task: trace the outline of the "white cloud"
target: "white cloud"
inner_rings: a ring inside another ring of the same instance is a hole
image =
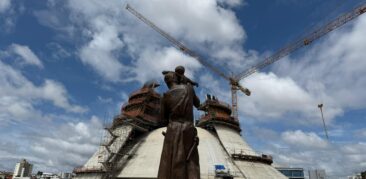
[[[55,106],[60,107],[69,111],[78,113],[87,111],[86,110],[86,109],[80,106],[70,104],[68,97],[67,91],[61,83],[51,80],[46,80],[45,82],[37,92],[39,97],[44,99],[45,100],[50,100]]]
[[[354,137],[364,139],[366,138],[366,128],[361,128],[363,129],[359,129],[354,132]]]
[[[16,54],[20,56],[24,61],[27,64],[38,66],[38,67],[43,68],[43,65],[40,59],[35,55],[31,49],[27,46],[16,44],[12,44],[10,47],[10,51],[11,51]]]
[[[235,42],[244,40],[246,36],[244,30],[239,23],[233,11],[229,9],[225,9],[217,5],[219,4],[214,0],[203,1],[197,2],[193,0],[181,1],[174,1],[156,0],[152,3],[146,3],[146,1],[132,2],[132,5],[160,27],[175,37],[182,38],[191,42],[200,43],[205,42],[229,45]],[[155,11],[159,8],[159,12]]]
[[[34,107],[41,101],[47,102],[51,102],[54,106],[62,108],[70,112],[75,112],[77,113],[84,112],[87,110],[85,108],[80,106],[71,104],[69,100],[69,97],[67,92],[63,85],[55,81],[47,79],[45,81],[42,85],[37,86],[30,81],[17,70],[10,66],[0,61],[0,112],[1,110],[0,120],[4,121],[11,120],[22,120],[32,118],[42,118],[42,112]]]
[[[316,111],[316,106],[309,106],[315,102],[310,95],[299,86],[290,78],[278,78],[275,74],[271,73],[267,74],[263,73],[258,73],[249,78],[244,82],[247,86],[252,92],[251,96],[239,98],[242,105],[240,108],[246,114],[254,116],[269,117],[276,118],[280,117],[287,112],[301,112],[308,113]]]
[[[79,54],[82,61],[92,67],[101,75],[108,80],[113,81],[119,81],[121,77],[123,69],[123,65],[119,62],[117,58],[113,52],[117,51],[123,47],[123,42],[119,39],[118,34],[118,29],[108,18],[103,16],[100,16],[93,19],[92,25],[92,40],[86,45],[82,48]]]
[[[299,148],[303,147],[303,149],[310,148],[316,149],[317,148],[324,148],[328,145],[326,141],[319,137],[316,133],[310,132],[311,133],[306,133],[300,130],[295,130],[297,131],[287,131],[281,134],[282,139],[287,143],[294,146],[301,147]]]
[[[6,11],[6,10],[10,8],[11,4],[11,0],[0,0],[0,13],[2,13]]]
[[[39,170],[51,172],[70,171],[77,166],[83,165],[97,149],[100,142],[100,137],[103,126],[100,119],[93,115],[90,119],[82,122],[68,122],[60,125],[59,122],[53,123],[39,124],[37,129],[32,132],[28,131],[17,131],[15,136],[12,132],[8,134],[12,136],[11,140],[3,138],[0,143],[1,144],[8,144],[9,148],[0,151],[0,162],[5,164],[7,168],[14,168],[13,164],[23,158],[25,158],[34,164],[35,171]],[[48,129],[46,130],[38,130],[40,129]]]
[[[363,152],[366,150],[366,144],[361,142],[353,142],[337,143],[330,141],[330,142],[322,138],[317,134],[313,132],[305,132],[301,130],[289,131],[285,131],[281,133],[268,129],[262,128],[255,128],[256,137],[262,142],[266,144],[265,148],[262,152],[272,155],[277,166],[294,167],[300,167],[306,170],[313,169],[325,169],[328,177],[333,178],[343,178],[356,172],[363,171],[366,166],[366,157]]]
[[[241,112],[262,121],[282,119],[293,122],[297,119],[297,123],[310,124],[317,123],[321,126],[320,113],[317,104],[324,103],[324,115],[327,123],[331,123],[335,117],[343,115],[345,111],[356,109],[362,109],[366,107],[366,96],[364,90],[366,86],[365,72],[366,63],[363,59],[366,48],[364,44],[366,38],[363,34],[366,24],[366,17],[360,16],[353,24],[334,32],[318,43],[306,50],[306,54],[301,53],[294,57],[286,58],[274,64],[272,68],[273,72],[255,74],[242,81],[242,84],[252,90],[252,96],[248,97],[241,95],[239,98],[239,108]],[[295,113],[294,117],[290,116]]]
[[[37,156],[43,156],[43,164],[47,168],[54,171],[59,171],[55,168],[62,166],[69,170],[77,166],[83,165],[83,164],[97,149],[98,145],[100,142],[100,132],[102,129],[102,124],[100,120],[96,117],[92,116],[90,120],[85,122],[70,122],[61,126],[58,126],[57,129],[49,133],[43,133],[38,137],[33,140],[33,144],[31,148],[33,154]],[[53,161],[50,163],[45,161]]]
[[[25,6],[21,3],[11,3],[14,1],[10,0],[0,0],[0,27],[1,25],[0,31],[3,33],[9,33],[13,30],[16,25],[18,17],[22,14],[23,14],[25,10]]]
[[[230,6],[231,7],[236,7],[244,4],[245,3],[241,0],[218,0],[219,3]]]
[[[134,78],[142,83],[155,78],[162,78],[161,72],[164,70],[170,70],[174,71],[174,68],[179,65],[186,67],[185,75],[189,77],[193,77],[194,72],[196,72],[201,66],[201,64],[191,57],[184,55],[172,47],[164,48],[159,51],[159,50],[152,49],[146,50],[141,54],[139,59],[134,64],[135,68],[132,69],[132,73],[136,76],[132,78]]]
[[[153,56],[160,56],[163,60],[170,56],[162,56],[171,54],[166,52],[166,41],[137,19],[125,10],[123,6],[128,2],[163,29],[178,39],[181,39],[189,44],[193,48],[199,51],[203,51],[216,60],[221,60],[221,62],[227,62],[229,58],[235,58],[234,63],[227,63],[233,67],[250,58],[254,58],[252,53],[246,53],[241,49],[241,45],[246,37],[244,29],[240,26],[239,22],[234,13],[231,9],[222,7],[223,2],[219,2],[214,0],[203,1],[198,3],[195,1],[177,1],[155,0],[154,2],[140,1],[123,1],[113,0],[106,2],[102,2],[94,0],[69,0],[66,6],[55,3],[47,3],[52,11],[45,13],[44,11],[35,13],[38,19],[44,24],[59,30],[61,26],[70,26],[77,30],[81,34],[82,44],[79,51],[79,56],[83,63],[91,67],[100,75],[108,81],[117,82],[122,81],[126,78],[142,82],[152,74],[145,70],[141,71],[139,64],[146,61],[146,54],[150,54]],[[64,20],[50,19],[46,17],[56,17],[48,14],[56,14],[63,8],[70,10],[69,22],[65,24]],[[235,0],[225,3],[223,3],[231,7],[235,5],[240,5],[242,1]],[[124,61],[128,56],[132,57],[132,63]],[[197,67],[188,65],[188,69]],[[160,72],[154,76],[161,75]]]
[[[66,49],[59,44],[55,42],[52,42],[47,44],[47,49],[51,51],[53,53],[51,54],[52,58],[50,59],[57,60],[63,60],[68,58],[72,56],[73,54],[67,49]]]

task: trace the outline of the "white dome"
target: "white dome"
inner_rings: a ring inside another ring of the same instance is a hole
[[[219,125],[214,125],[216,132],[211,132],[202,128],[197,127],[198,135],[200,142],[198,147],[200,166],[201,178],[215,178],[215,165],[224,165],[225,169],[235,178],[268,179],[285,179],[286,177],[276,170],[273,166],[258,162],[253,162],[241,160],[234,160],[230,155],[240,153],[245,155],[258,156],[253,150],[245,141],[238,132],[228,127]],[[120,161],[124,165],[121,171],[115,174],[115,178],[156,178],[157,176],[164,139],[162,132],[166,131],[166,127],[154,130],[149,133],[136,144],[131,151],[126,154],[130,157],[124,157],[124,161]],[[127,137],[126,132],[122,133],[122,131],[130,131],[133,129],[128,124],[114,129],[113,133],[118,136],[118,137],[112,145],[116,147],[115,151],[119,151],[118,147],[123,147]],[[99,151],[98,150],[84,166],[85,168],[95,166],[101,167],[101,165],[98,161],[99,153],[106,150],[102,147]],[[75,178],[101,178],[101,173],[86,173],[84,174],[78,174]]]
[[[241,149],[247,154],[256,155],[256,153],[251,149],[237,132],[226,127],[222,126],[216,126],[218,137],[205,129],[197,128],[200,141],[198,148],[199,153],[201,178],[215,178],[215,165],[224,165],[235,178],[254,178],[256,179],[261,178],[265,179],[272,178],[286,178],[271,166],[266,164],[243,161],[233,161],[223,146],[228,147],[233,153],[236,147],[237,151]],[[160,128],[153,131],[143,140],[136,152],[119,174],[118,173],[117,178],[156,178],[158,171],[164,138],[161,132],[166,131],[166,127]],[[221,137],[225,138],[224,142],[219,143]]]

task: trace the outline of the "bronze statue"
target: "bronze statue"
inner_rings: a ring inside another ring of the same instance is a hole
[[[174,77],[177,84],[187,84],[189,83],[194,86],[198,87],[198,83],[193,81],[185,76],[184,74],[185,72],[185,68],[182,66],[177,66],[175,69],[175,73],[171,71],[164,71],[162,72],[164,76],[165,75],[169,73],[172,73],[172,75],[176,76]]]
[[[164,80],[169,89],[163,96],[161,107],[161,116],[163,121],[168,124],[166,133],[164,133],[165,137],[160,163],[158,175],[158,179],[200,179],[200,174],[199,157],[197,148],[198,142],[197,131],[193,123],[193,106],[198,108],[200,104],[199,98],[196,95],[192,85],[192,81],[184,75],[184,68],[180,66],[178,69],[178,73],[170,71],[164,71]]]

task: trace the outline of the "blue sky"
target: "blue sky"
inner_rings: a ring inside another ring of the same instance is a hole
[[[294,0],[284,1],[244,0],[167,1],[163,0],[145,1],[129,1],[111,0],[103,2],[96,0],[39,1],[33,0],[0,0],[0,153],[0,170],[11,170],[19,158],[26,158],[35,164],[35,170],[52,171],[69,171],[76,166],[81,165],[96,151],[102,132],[103,123],[119,112],[121,105],[126,101],[128,94],[140,87],[147,80],[162,80],[161,71],[173,69],[177,65],[185,65],[188,75],[201,84],[197,91],[203,101],[205,93],[215,94],[223,101],[230,102],[230,92],[226,81],[209,72],[195,60],[182,54],[155,32],[124,10],[123,6],[128,2],[162,28],[227,73],[236,73],[246,69],[313,28],[318,26],[364,2],[360,0],[341,1],[337,0],[310,0],[306,1]],[[250,97],[239,94],[239,109],[243,136],[256,151],[272,154],[279,165],[301,167],[306,169],[323,168],[334,178],[345,176],[365,170],[366,130],[365,122],[366,106],[366,80],[361,77],[366,75],[364,60],[366,17],[360,17],[308,47],[304,48],[242,81],[254,94]],[[324,112],[331,140],[325,139],[317,103],[324,102]],[[166,87],[162,85],[158,92],[166,91]]]

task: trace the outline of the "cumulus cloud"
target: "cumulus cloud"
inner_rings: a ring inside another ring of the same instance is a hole
[[[272,73],[264,74],[266,73],[258,73],[246,80],[245,79],[245,83],[250,90],[254,91],[250,97],[243,97],[239,99],[242,105],[241,109],[247,114],[255,116],[278,118],[287,112],[295,112],[314,113],[316,107],[310,105],[315,102],[309,94],[303,89],[294,81],[290,78],[280,78]]]
[[[23,4],[21,3],[15,3],[11,0],[0,0],[0,23],[1,27],[0,31],[3,33],[9,33],[13,30],[16,25],[17,20],[20,15],[24,13],[25,8]]]
[[[188,44],[191,48],[204,53],[216,60],[211,60],[212,63],[220,64],[220,60],[224,64],[238,69],[237,63],[252,61],[257,58],[256,53],[250,52],[246,52],[240,47],[246,38],[245,32],[231,8],[242,4],[242,1],[236,0],[228,2],[224,2],[213,0],[199,2],[187,1],[175,1],[157,0],[153,2],[137,1],[127,1],[121,2],[117,0],[112,0],[107,2],[78,0],[69,0],[65,6],[57,3],[48,3],[51,11],[36,12],[36,17],[45,25],[58,29],[62,26],[72,26],[76,31],[80,32],[82,41],[78,54],[82,62],[93,69],[107,81],[118,82],[127,79],[142,82],[148,78],[160,77],[160,73],[146,73],[146,70],[141,71],[139,65],[146,61],[146,54],[163,59],[171,58],[171,53],[167,53],[166,42],[163,38],[159,36],[148,27],[123,9],[125,4],[129,2],[137,9],[163,29],[178,39],[182,40]],[[60,11],[59,5],[70,11],[69,21],[65,23],[64,20],[50,19],[47,17],[58,17],[53,15]],[[173,56],[179,59],[191,59],[182,54]],[[194,63],[185,63],[188,69],[196,67]],[[151,70],[160,72],[161,66]],[[132,58],[132,63],[126,60]],[[176,51],[177,54],[181,52]]]
[[[6,165],[5,168],[13,168],[13,164],[17,163],[21,158],[25,158],[34,164],[35,171],[39,170],[51,172],[70,171],[77,166],[83,165],[93,153],[97,150],[100,140],[100,136],[102,128],[101,120],[95,116],[93,116],[88,120],[83,120],[83,122],[68,122],[61,125],[57,123],[38,124],[38,128],[46,127],[48,130],[20,131],[11,138],[16,140],[2,139],[0,143],[6,145],[8,149],[0,151],[0,161]]]
[[[12,44],[9,48],[11,49],[9,50],[16,54],[20,56],[24,61],[27,64],[38,66],[38,67],[43,68],[43,65],[41,61],[28,46],[21,45],[17,44]]]
[[[142,83],[152,79],[152,77],[161,76],[161,72],[164,70],[174,70],[175,66],[182,65],[187,68],[186,69],[185,75],[192,78],[194,73],[201,67],[201,64],[191,57],[186,56],[181,53],[173,47],[168,47],[170,48],[165,48],[160,51],[151,50],[147,50],[142,53],[139,60],[134,63],[135,68],[131,71],[136,74],[136,78]]]
[[[314,149],[319,148],[323,148],[327,147],[327,142],[325,141],[321,138],[315,133],[311,132],[310,133],[306,133],[302,131],[298,130],[294,131],[287,131],[283,133],[282,134],[281,136],[284,141],[289,144],[299,147],[310,148]]]
[[[360,142],[353,142],[337,143],[332,141],[328,141],[320,137],[317,133],[311,132],[306,132],[302,130],[292,130],[281,132],[277,132],[273,130],[265,128],[255,128],[256,137],[262,142],[266,144],[264,148],[259,148],[263,152],[274,156],[274,161],[277,166],[292,167],[300,167],[306,170],[321,169],[325,169],[328,177],[333,178],[343,178],[357,172],[364,170],[366,156],[363,154],[366,148],[366,143]]]
[[[366,139],[366,128],[361,128],[363,129],[359,129],[355,131],[354,132],[354,136],[357,138]]]
[[[47,44],[47,49],[48,49],[53,53],[51,54],[52,58],[50,59],[57,60],[63,60],[68,58],[72,56],[73,54],[67,49],[66,49],[59,44],[55,42],[52,42]]]
[[[97,149],[98,145],[100,141],[100,132],[102,128],[102,124],[98,118],[93,115],[90,120],[85,122],[69,122],[61,126],[56,130],[49,133],[38,134],[40,135],[30,140],[34,142],[31,147],[32,153],[36,156],[44,158],[44,161],[40,164],[45,166],[45,168],[55,171],[58,171],[54,169],[59,166],[63,166],[69,170],[75,167],[83,164]]]
[[[365,75],[366,62],[363,60],[365,48],[363,43],[366,38],[363,34],[363,30],[366,26],[366,18],[362,16],[356,20],[353,26],[348,26],[348,28],[344,28],[332,34],[322,42],[311,48],[307,54],[294,61],[286,60],[275,66],[274,70],[281,76],[289,76],[298,82],[305,89],[315,96],[316,95],[326,103],[328,104],[345,108],[356,108],[365,107],[365,94],[362,92],[366,84],[366,80],[361,77]]]
[[[93,19],[92,25],[92,40],[86,45],[82,48],[79,54],[82,62],[89,65],[105,78],[111,81],[116,81],[120,80],[123,69],[123,65],[119,62],[117,58],[113,52],[116,51],[124,46],[123,42],[119,39],[118,34],[118,28],[106,17],[100,16]]]
[[[51,102],[54,106],[65,109],[67,111],[78,113],[86,111],[86,108],[76,105],[70,103],[68,94],[66,90],[63,85],[58,82],[52,80],[46,79],[44,83],[38,86],[34,84],[25,77],[21,72],[10,66],[0,61],[0,81],[0,112],[1,110],[0,120],[4,121],[11,120],[22,120],[30,118],[28,117],[41,118],[43,113],[36,108],[35,107],[40,101]]]
[[[8,9],[9,9],[11,5],[11,1],[9,0],[0,0],[0,13],[4,12]]]
[[[241,0],[218,0],[219,3],[230,6],[231,7],[236,7],[244,4],[245,2]]]
[[[239,98],[239,108],[242,113],[261,121],[273,120],[286,118],[294,122],[294,118],[307,120],[297,120],[301,123],[307,124],[316,123],[321,124],[317,103],[324,103],[324,115],[327,123],[331,123],[335,117],[343,115],[345,111],[355,109],[366,108],[365,100],[366,96],[363,91],[366,86],[365,73],[366,64],[363,59],[366,48],[362,43],[366,40],[363,32],[366,27],[366,18],[362,15],[353,24],[334,32],[318,43],[306,50],[306,54],[302,53],[283,59],[272,66],[271,72],[255,74],[242,81],[242,84],[252,90],[252,96],[248,97],[241,95]]]
[[[69,111],[74,112],[80,113],[81,112],[85,112],[86,110],[85,108],[77,105],[71,105],[69,101],[67,92],[63,85],[61,83],[51,80],[46,80],[44,84],[41,86],[40,90],[35,92],[35,96],[37,96],[37,92],[39,97],[45,100],[50,100],[55,106],[63,108]]]

